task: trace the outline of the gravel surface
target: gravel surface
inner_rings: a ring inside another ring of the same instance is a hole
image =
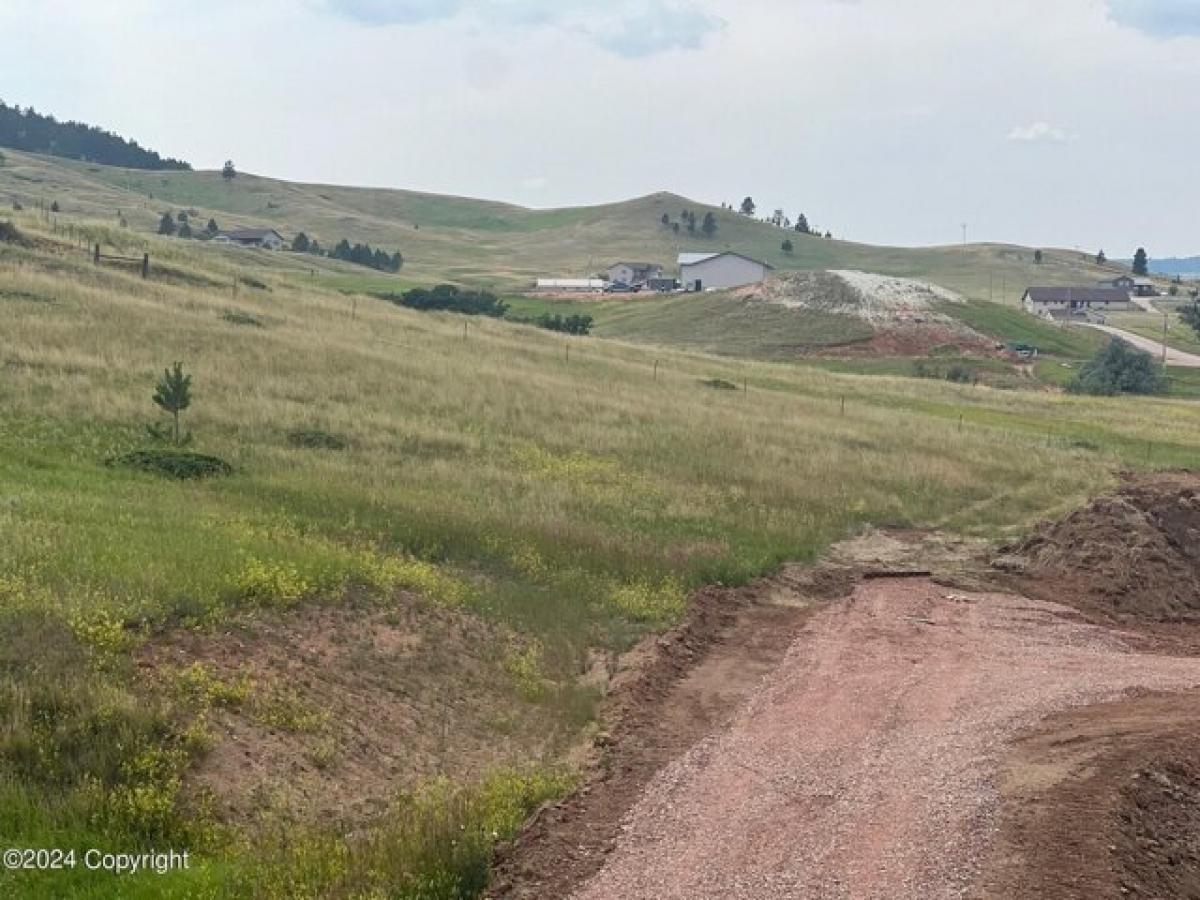
[[[867,581],[851,598],[814,617],[755,696],[724,731],[701,742],[658,774],[627,818],[622,835],[603,869],[574,895],[579,900],[650,898],[946,898],[967,896],[996,828],[998,795],[992,779],[1007,738],[1054,711],[1119,697],[1133,687],[1175,691],[1200,685],[1200,659],[1137,655],[1118,632],[1083,623],[1067,608],[1009,595],[957,593],[923,579]]]

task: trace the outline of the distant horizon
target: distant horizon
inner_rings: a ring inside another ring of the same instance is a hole
[[[1194,252],[1191,211],[1200,199],[1189,181],[1200,96],[1177,85],[1200,81],[1200,16],[1169,0],[981,0],[972,4],[941,0],[525,0],[514,4],[471,0],[268,0],[252,4],[215,0],[201,7],[130,0],[80,6],[61,0],[11,0],[0,8],[0,30],[10,38],[4,92],[9,101],[113,129],[158,152],[210,170],[232,157],[242,168],[290,181],[371,187],[415,186],[432,194],[490,198],[531,208],[577,207],[645,195],[667,184],[680,195],[734,203],[752,195],[766,214],[777,208],[858,242],[889,246],[942,246],[959,243],[964,221],[971,239],[1127,255],[1140,245],[1164,257]],[[166,71],[162,48],[187,46],[187,73]]]

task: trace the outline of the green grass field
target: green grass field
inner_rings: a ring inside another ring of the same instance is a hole
[[[228,250],[74,221],[107,246],[151,252],[152,278],[96,265],[29,212],[15,221],[39,247],[0,243],[0,752],[0,819],[10,846],[191,847],[198,863],[190,872],[122,878],[121,896],[472,897],[483,881],[491,843],[571,782],[557,758],[539,757],[466,783],[411,783],[414,772],[396,773],[396,801],[368,821],[236,821],[205,805],[192,780],[215,740],[206,721],[223,704],[259,702],[204,670],[181,668],[152,681],[138,660],[179,633],[219,647],[238,623],[325,606],[349,612],[418,603],[480,621],[499,634],[494,677],[547,732],[579,737],[594,697],[579,682],[593,652],[619,650],[679,618],[690,590],[708,582],[740,583],[789,560],[814,561],[829,544],[868,525],[942,528],[995,538],[1012,535],[1112,484],[1119,469],[1189,466],[1200,449],[1200,406],[1173,399],[1095,399],[913,378],[889,360],[871,374],[776,362],[798,345],[854,340],[863,326],[838,317],[750,315],[719,295],[558,306],[596,311],[596,337],[576,339],[505,321],[418,313],[351,292],[453,276],[446,236],[472,227],[481,274],[499,257],[513,261],[498,283],[534,265],[566,265],[602,231],[618,255],[634,245],[619,232],[655,210],[662,198],[596,211],[541,213],[395,193],[292,187],[240,176],[237,193],[205,174],[130,174],[12,155],[0,175],[40,173],[85,213],[153,190],[146,220],[165,201],[292,216],[306,228],[358,205],[366,239],[389,239],[404,215],[421,219],[423,261],[391,280],[325,260]],[[194,406],[183,415],[197,450],[229,461],[231,477],[183,483],[111,464],[124,453],[152,446],[145,426],[162,421],[150,398],[162,369],[178,359],[194,377]],[[112,897],[119,883],[96,875],[2,873],[0,888],[12,896]],[[970,306],[996,333],[1051,342],[1065,355],[1088,355],[1092,335],[1053,331],[992,306]],[[879,252],[880,265],[911,268],[940,259],[948,277],[987,247]],[[862,258],[876,249],[815,240],[806,261]],[[319,430],[338,439],[340,449],[296,445],[294,433]],[[513,724],[480,717],[474,731],[499,742]],[[728,222],[750,241],[778,237],[754,222]],[[453,681],[457,660],[449,657],[420,677]],[[514,300],[514,312],[536,314],[542,301]],[[712,378],[746,386],[744,391],[713,390]],[[449,769],[461,747],[440,748]]]

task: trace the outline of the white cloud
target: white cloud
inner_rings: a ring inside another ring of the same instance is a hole
[[[1042,120],[1028,125],[1014,127],[1007,136],[1007,141],[1014,142],[1034,143],[1038,142],[1065,143],[1074,140],[1076,136],[1064,128],[1052,125]]]
[[[368,26],[406,26],[452,20],[473,21],[489,28],[554,28],[583,37],[620,56],[636,58],[676,49],[694,50],[700,48],[706,38],[724,27],[724,21],[709,13],[695,0],[508,0],[504,3],[485,0],[325,0],[324,8],[330,12]]]

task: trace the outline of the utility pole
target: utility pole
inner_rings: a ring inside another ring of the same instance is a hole
[[[965,247],[967,242],[968,223],[963,222],[961,226],[962,230],[962,242]]]

